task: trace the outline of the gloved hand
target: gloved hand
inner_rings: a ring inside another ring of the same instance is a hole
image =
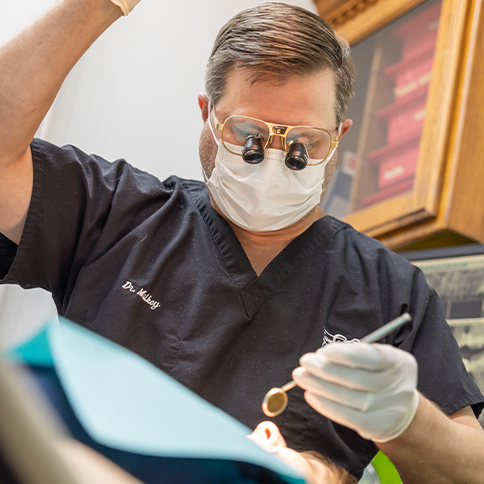
[[[111,0],[116,6],[120,7],[122,11],[124,16],[127,16],[134,8],[140,1],[141,0]]]
[[[308,403],[316,410],[331,420],[355,430],[364,438],[379,442],[386,442],[400,436],[412,421],[418,407],[417,376],[417,363],[412,355],[389,345],[361,343],[333,343],[303,356],[300,361],[301,367],[294,369],[293,378],[298,385],[306,390],[305,397]]]

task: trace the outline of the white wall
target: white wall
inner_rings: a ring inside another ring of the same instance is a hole
[[[41,289],[24,290],[17,286],[11,285],[0,286],[0,351],[16,344],[28,338],[33,333],[39,330],[48,319],[57,317],[56,308],[49,293]]]
[[[2,9],[2,14],[0,17],[0,43],[2,43],[10,38],[16,33],[26,26],[51,6],[56,3],[56,0],[16,0],[11,2],[3,2]]]
[[[217,32],[226,21],[241,10],[264,2],[255,0],[186,0],[177,2],[162,0],[143,0],[131,15],[118,21],[95,43],[67,78],[52,108],[39,131],[39,136],[60,145],[71,143],[90,153],[96,153],[108,159],[123,157],[133,164],[163,179],[173,174],[187,178],[201,179],[198,155],[198,139],[202,124],[197,101],[197,94],[204,91],[204,69]],[[55,311],[51,298],[41,290],[25,291],[15,287],[0,287],[0,348],[17,341],[39,326],[44,318]],[[0,17],[0,42],[5,41],[52,5],[56,0],[16,0],[4,3]],[[285,3],[297,4],[315,12],[314,0],[292,0]]]
[[[56,104],[54,121],[45,132],[45,137],[58,144],[73,143],[88,152],[94,152],[110,159],[121,157],[163,179],[173,174],[188,178],[202,179],[198,158],[198,139],[202,124],[197,98],[198,93],[204,92],[204,70],[215,36],[222,25],[240,10],[251,7],[264,2],[255,0],[187,0],[180,2],[157,0],[143,0],[129,17],[120,20],[96,42],[66,82]],[[315,11],[313,0],[289,1]]]

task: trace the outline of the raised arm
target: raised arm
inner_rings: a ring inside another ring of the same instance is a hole
[[[113,23],[122,15],[121,9],[108,0],[61,0],[43,16],[9,41],[0,46],[0,232],[16,243],[19,243],[32,193],[33,173],[32,158],[29,146],[40,124],[50,107],[67,74],[95,40]]]

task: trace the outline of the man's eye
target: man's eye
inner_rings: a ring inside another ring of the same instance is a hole
[[[232,130],[236,138],[240,141],[244,141],[250,136],[257,136],[260,134],[260,130],[256,127],[249,124],[246,125],[240,125],[234,126],[233,125]]]
[[[321,145],[325,144],[326,140],[322,138],[306,137],[301,137],[297,139],[297,142],[302,143],[306,146],[307,149],[320,147]]]
[[[306,137],[299,137],[295,139],[293,140],[295,141],[291,141],[290,145],[291,144],[295,142],[304,144],[306,147],[307,148],[313,144],[310,139],[309,139]]]

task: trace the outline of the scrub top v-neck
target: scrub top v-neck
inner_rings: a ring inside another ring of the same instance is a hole
[[[252,318],[259,307],[283,283],[294,273],[304,260],[322,244],[325,240],[334,234],[335,228],[331,226],[331,221],[330,217],[318,220],[308,230],[292,241],[269,263],[259,276],[255,272],[244,250],[232,229],[226,221],[214,211],[210,204],[206,191],[194,191],[192,195],[193,199],[213,236],[214,241],[218,247],[228,270],[240,291],[242,299],[248,318]]]

